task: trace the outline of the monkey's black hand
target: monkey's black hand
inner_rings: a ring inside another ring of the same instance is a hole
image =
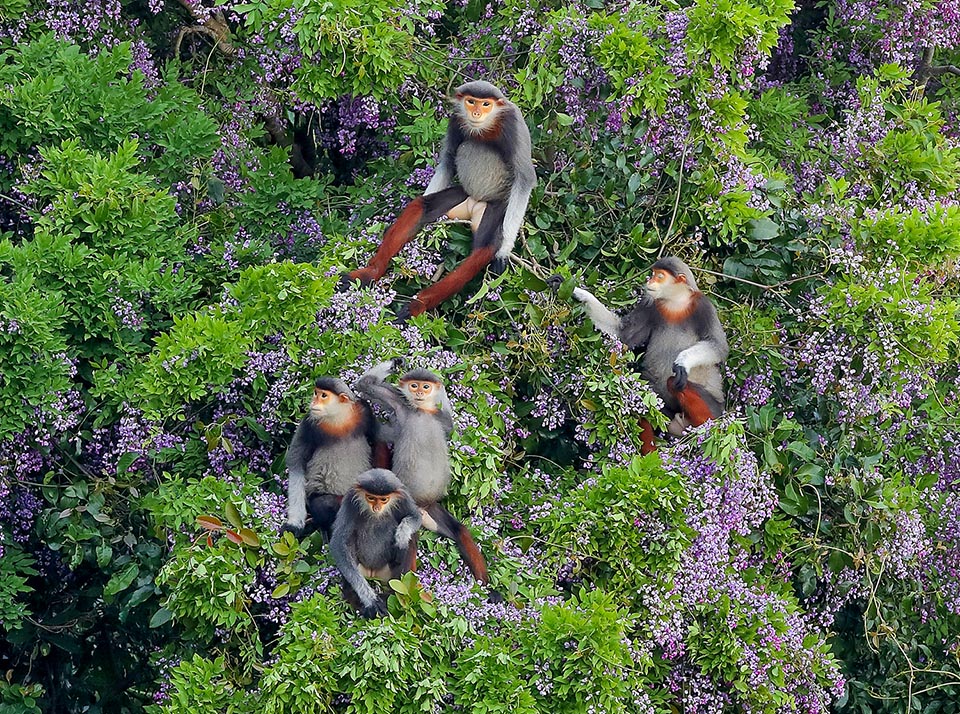
[[[391,365],[391,370],[394,371],[399,370],[403,366],[404,362],[404,358],[402,356],[398,356],[390,359]]]
[[[336,288],[336,292],[344,292],[350,288],[354,284],[355,280],[351,279],[349,273],[344,272],[340,276]]]
[[[554,293],[558,292],[564,281],[564,278],[558,274],[550,275],[546,280],[547,285]]]
[[[688,372],[686,368],[678,364],[674,364],[673,367],[674,380],[673,387],[675,391],[680,391],[684,390],[688,383]]]
[[[379,597],[375,602],[370,605],[361,608],[360,612],[361,616],[367,619],[373,619],[373,618],[385,616],[388,612],[386,605]]]
[[[502,594],[498,591],[492,588],[488,589],[487,602],[492,604],[501,603],[505,601],[505,599]]]
[[[509,262],[509,256],[505,257],[495,257],[493,261],[491,262],[490,267],[491,272],[496,276],[501,275],[506,269]]]

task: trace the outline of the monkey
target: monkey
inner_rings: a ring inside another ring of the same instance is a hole
[[[691,269],[677,257],[668,256],[655,262],[645,286],[645,296],[628,312],[621,317],[607,309],[589,291],[576,287],[572,296],[583,304],[592,322],[599,331],[617,338],[631,349],[645,351],[641,363],[641,373],[664,402],[666,415],[671,418],[667,432],[679,437],[688,426],[698,426],[722,414],[725,404],[721,367],[729,352],[726,335],[713,304],[699,289]],[[651,425],[643,419],[642,455],[656,450]],[[547,283],[556,290],[562,280],[561,276],[551,276]]]
[[[368,371],[355,386],[357,392],[372,403],[380,404],[391,414],[394,444],[392,468],[421,510],[425,528],[453,541],[474,578],[486,587],[490,582],[485,560],[469,532],[440,502],[445,496],[451,480],[448,441],[453,429],[453,411],[440,378],[426,369],[412,369],[399,378],[399,388],[384,382],[385,377],[403,364],[400,357],[383,362]],[[494,590],[488,590],[490,601],[500,601],[503,597]]]
[[[421,291],[399,310],[397,319],[404,320],[432,309],[460,290],[490,263],[498,275],[505,269],[523,221],[530,195],[537,180],[532,158],[530,133],[519,110],[498,88],[486,81],[472,81],[457,87],[438,166],[424,194],[407,205],[393,225],[384,234],[381,244],[367,265],[341,276],[341,288],[358,279],[363,285],[378,280],[385,274],[390,260],[427,224],[443,217],[470,220],[473,237],[472,249],[469,257],[441,280]]]
[[[370,618],[387,614],[386,606],[365,578],[374,577],[385,583],[412,569],[415,558],[415,535],[422,525],[421,512],[409,493],[393,472],[387,469],[375,468],[360,474],[355,484],[345,497],[335,519],[330,544],[331,554],[342,576],[344,593],[347,601],[357,607],[363,617]]]
[[[369,404],[359,399],[341,379],[322,376],[315,381],[313,396],[308,411],[298,426],[286,454],[286,463],[289,471],[287,519],[281,531],[292,531],[299,539],[316,529],[321,531],[325,541],[329,541],[332,526],[342,498],[356,482],[358,476],[373,467],[374,446],[377,442],[377,424]],[[308,510],[312,518],[312,529],[306,529],[306,517]]]

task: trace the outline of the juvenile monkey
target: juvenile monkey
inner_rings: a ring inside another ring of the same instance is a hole
[[[311,515],[313,528],[321,531],[325,540],[329,540],[332,526],[342,498],[355,484],[358,476],[371,468],[377,425],[370,406],[358,398],[341,379],[323,376],[316,380],[312,399],[308,411],[298,426],[286,454],[286,463],[289,470],[287,516],[283,531],[292,531],[299,539],[308,533],[305,527],[307,511]]]
[[[367,372],[356,385],[357,392],[372,402],[380,404],[391,413],[394,433],[393,469],[421,510],[424,527],[454,541],[463,560],[468,566],[475,579],[486,585],[489,580],[486,563],[468,530],[439,503],[446,495],[451,478],[447,441],[453,429],[452,410],[442,382],[437,375],[424,369],[410,370],[400,378],[399,389],[383,380],[402,363],[401,358],[394,358],[378,365]],[[491,600],[501,599],[495,591],[490,591]]]
[[[689,426],[698,426],[722,413],[725,407],[721,367],[729,352],[726,336],[713,305],[699,290],[690,268],[676,257],[665,257],[655,262],[645,286],[645,295],[632,309],[621,317],[607,309],[588,291],[577,287],[572,296],[583,304],[596,329],[618,339],[633,350],[644,350],[640,371],[664,402],[666,415],[672,419],[667,431],[678,436]],[[652,426],[643,420],[643,454],[655,451]],[[563,279],[553,275],[547,282],[556,289]]]
[[[472,251],[467,259],[440,281],[418,293],[399,313],[401,319],[424,313],[459,291],[493,260],[495,272],[504,271],[522,224],[530,194],[537,181],[531,154],[530,134],[519,109],[493,85],[485,81],[472,81],[458,87],[452,104],[453,108],[437,169],[424,194],[410,203],[384,235],[381,245],[367,265],[344,276],[344,283],[359,279],[364,285],[379,279],[386,273],[389,262],[425,225],[444,216],[471,221],[473,235]]]
[[[344,498],[334,523],[330,547],[333,558],[343,578],[345,598],[357,608],[364,617],[370,618],[387,613],[384,600],[375,592],[366,579],[372,577],[386,583],[412,569],[415,550],[415,535],[422,523],[420,510],[396,475],[387,469],[372,469],[361,474],[356,484]]]

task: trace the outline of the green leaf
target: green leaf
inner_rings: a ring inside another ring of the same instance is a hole
[[[161,608],[150,618],[149,627],[156,628],[161,626],[169,621],[173,618],[173,612],[165,608]]]
[[[225,511],[228,522],[237,529],[242,528],[242,520],[239,511],[232,501],[228,500],[225,505]]]
[[[130,563],[121,571],[113,576],[108,582],[104,589],[104,597],[109,598],[124,590],[131,585],[139,573],[139,569],[137,563]]]

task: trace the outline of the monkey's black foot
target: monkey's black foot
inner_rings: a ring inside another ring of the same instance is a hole
[[[291,532],[298,541],[303,539],[305,532],[305,526],[297,526],[287,523],[285,523],[281,528],[279,532],[279,536],[282,537],[285,532]]]
[[[506,269],[509,263],[509,256],[504,257],[495,257],[493,261],[491,262],[490,267],[491,272],[496,276],[501,275]]]
[[[545,282],[550,289],[555,292],[558,292],[564,281],[564,279],[560,274],[555,274],[548,277]]]
[[[674,377],[671,377],[668,381],[668,389],[679,392],[684,390],[688,383],[688,373],[687,369],[680,365],[674,363],[673,368]],[[672,379],[672,385],[669,383]]]
[[[361,608],[360,611],[361,616],[367,619],[371,619],[384,616],[388,613],[386,605],[379,597],[375,602],[370,605]]]
[[[493,604],[501,603],[505,601],[504,596],[498,591],[492,588],[489,588],[487,596],[487,602]]]
[[[403,366],[404,362],[404,358],[401,356],[396,356],[398,357],[391,358],[390,361],[392,365],[391,369],[395,371],[399,369]]]
[[[341,274],[336,287],[336,292],[344,292],[357,284],[361,286],[369,285],[372,281],[372,279],[363,277],[352,277],[350,272],[345,272]]]
[[[412,317],[420,314],[424,312],[422,303],[416,298],[412,298],[409,302],[398,309],[394,324],[403,325]],[[420,309],[414,310],[419,307]]]

